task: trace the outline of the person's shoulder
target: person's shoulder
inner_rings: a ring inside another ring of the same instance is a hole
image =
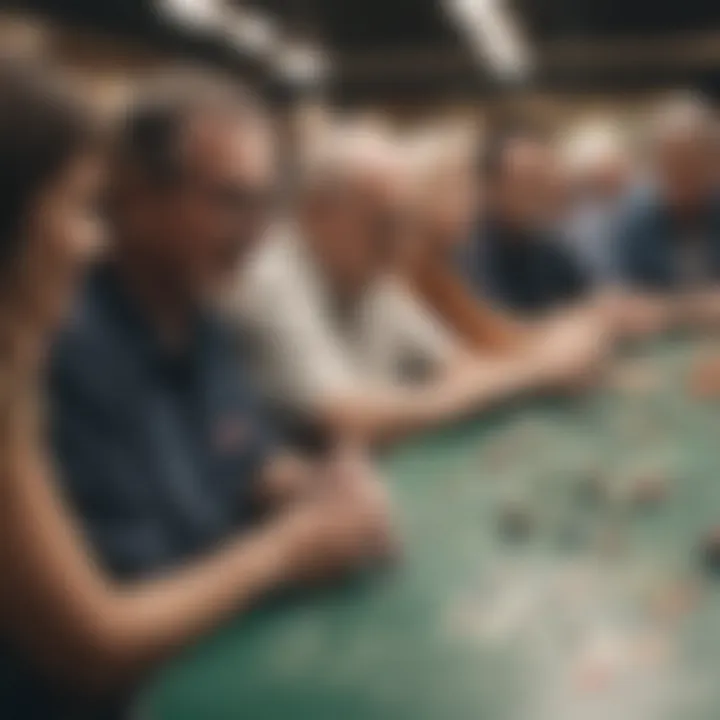
[[[293,288],[302,272],[302,257],[299,251],[300,239],[291,226],[283,225],[271,229],[262,240],[260,244],[240,273],[238,279],[238,290],[242,298],[252,298],[255,294],[280,293]]]
[[[92,269],[81,284],[67,319],[54,338],[50,353],[49,378],[52,389],[76,388],[88,393],[105,392],[114,387],[120,387],[118,368],[123,367],[123,358],[129,358],[129,349],[103,300],[102,273],[97,269]]]
[[[655,222],[662,212],[662,205],[657,187],[648,181],[644,181],[631,186],[620,199],[618,205],[618,221],[637,226]]]
[[[85,353],[100,349],[105,345],[113,343],[114,336],[112,324],[108,320],[105,305],[102,298],[102,274],[100,268],[92,268],[80,285],[77,291],[69,313],[55,340],[54,348],[63,355],[72,355],[76,353]]]
[[[276,229],[264,239],[256,254],[251,258],[238,279],[232,304],[232,313],[245,325],[266,324],[270,318],[296,311],[298,307],[317,306],[320,283],[301,236],[290,226],[284,226]]]

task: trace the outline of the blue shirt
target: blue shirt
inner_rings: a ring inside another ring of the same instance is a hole
[[[92,546],[108,573],[126,579],[170,567],[211,549],[251,520],[253,487],[273,443],[252,396],[241,377],[237,355],[222,328],[208,318],[199,320],[191,344],[181,353],[170,353],[159,343],[139,308],[133,304],[112,268],[106,265],[92,274],[82,292],[76,314],[55,345],[50,374],[50,429],[60,482]],[[7,652],[0,654],[0,716],[5,720],[125,718],[127,697],[90,706],[54,693],[33,673]]]
[[[617,199],[606,199],[593,197],[579,199],[569,213],[562,227],[562,234],[570,252],[574,253],[585,271],[595,284],[602,285],[615,280],[617,273],[615,266],[615,248],[621,201]]]
[[[690,221],[683,221],[673,215],[663,203],[659,194],[654,188],[646,187],[631,193],[627,199],[620,219],[615,247],[616,263],[621,283],[649,291],[666,291],[677,290],[688,286],[720,281],[720,194],[709,199],[706,208]]]
[[[477,294],[494,301],[505,308],[525,314],[534,314],[548,311],[558,306],[578,300],[588,290],[589,284],[586,274],[561,239],[538,234],[534,235],[512,232],[498,223],[488,222],[478,230],[465,251],[461,268],[471,282]]]

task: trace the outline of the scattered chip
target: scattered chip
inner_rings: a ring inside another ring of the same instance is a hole
[[[716,526],[708,532],[706,536],[702,539],[700,548],[701,558],[706,569],[714,573],[720,574],[720,526]]]
[[[535,525],[535,518],[528,503],[521,499],[513,498],[505,501],[501,506],[498,519],[499,523],[499,528],[503,536],[509,539],[516,540],[522,540],[527,539],[534,529]]]
[[[601,529],[597,534],[595,542],[597,550],[601,556],[610,559],[617,559],[623,556],[627,553],[628,549],[627,537],[618,527],[607,527]]]
[[[698,583],[690,580],[676,580],[657,589],[651,598],[651,611],[659,620],[674,622],[687,615],[698,606],[701,598],[701,589]]]
[[[702,357],[695,362],[691,370],[688,384],[689,394],[698,399],[720,399],[720,356],[717,355],[712,357]]]
[[[606,503],[611,494],[610,480],[598,470],[594,469],[582,474],[578,479],[576,497],[583,505],[590,506],[595,506]]]
[[[622,393],[644,395],[654,392],[661,384],[661,376],[657,369],[646,361],[630,360],[620,364],[611,370],[610,377],[610,386]]]
[[[642,508],[646,508],[653,507],[661,503],[666,499],[669,489],[669,484],[667,476],[659,471],[641,474],[633,477],[629,480],[628,498],[635,507]]]
[[[568,550],[572,550],[585,547],[588,543],[588,531],[586,525],[578,519],[569,519],[561,523],[557,531],[556,538],[558,545],[562,548]]]

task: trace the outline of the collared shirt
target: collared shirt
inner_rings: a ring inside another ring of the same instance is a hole
[[[316,407],[318,400],[371,387],[383,388],[404,382],[406,369],[421,366],[430,371],[450,358],[455,349],[455,342],[440,324],[400,281],[388,276],[379,279],[350,307],[340,305],[308,247],[297,232],[284,228],[267,239],[249,267],[238,279],[227,308],[247,340],[261,386],[278,407],[304,414]]]
[[[254,482],[273,444],[262,420],[251,394],[243,385],[234,349],[227,343],[224,331],[208,319],[200,319],[192,341],[183,353],[174,354],[161,347],[139,309],[134,306],[111,266],[94,271],[81,293],[75,315],[54,348],[49,381],[50,429],[58,479],[99,562],[115,577],[137,576],[174,565],[215,545],[249,521]],[[11,720],[118,720],[131,717],[132,696],[127,691],[113,697],[82,698],[51,685],[26,659],[10,647],[0,646],[0,717]]]
[[[563,237],[570,251],[575,254],[588,276],[597,284],[606,284],[615,280],[618,274],[614,264],[616,259],[614,253],[618,227],[621,201],[617,199],[609,199],[590,197],[579,199],[569,213],[561,230]]]
[[[589,289],[588,278],[578,262],[560,238],[514,233],[497,222],[487,222],[481,226],[462,253],[460,260],[460,268],[472,283],[477,293],[505,308],[525,314],[534,314],[548,311],[558,306],[579,300]]]
[[[620,281],[627,285],[648,291],[671,291],[692,287],[696,288],[720,282],[720,194],[711,197],[705,209],[692,220],[685,222],[674,216],[664,204],[657,190],[651,186],[635,190],[628,196],[621,217],[615,246],[616,262]]]
[[[215,545],[249,520],[253,485],[273,444],[251,393],[243,382],[235,353],[222,328],[209,318],[200,318],[187,348],[175,354],[162,346],[140,309],[132,302],[112,266],[99,268],[89,279],[81,297],[76,316],[55,345],[50,377],[50,424],[59,477],[77,511],[92,544],[107,567],[118,576],[134,576],[173,565]]]

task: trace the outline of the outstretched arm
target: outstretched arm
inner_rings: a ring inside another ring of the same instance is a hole
[[[48,467],[30,444],[5,457],[0,489],[0,622],[7,637],[33,658],[34,662],[61,682],[78,690],[101,692],[124,683],[237,612],[245,610],[267,592],[286,582],[323,577],[351,566],[376,550],[387,528],[383,502],[374,488],[371,493],[362,483],[333,483],[329,492],[280,515],[276,521],[233,540],[212,555],[156,579],[128,586],[118,585],[107,579],[94,562],[55,486]]]

